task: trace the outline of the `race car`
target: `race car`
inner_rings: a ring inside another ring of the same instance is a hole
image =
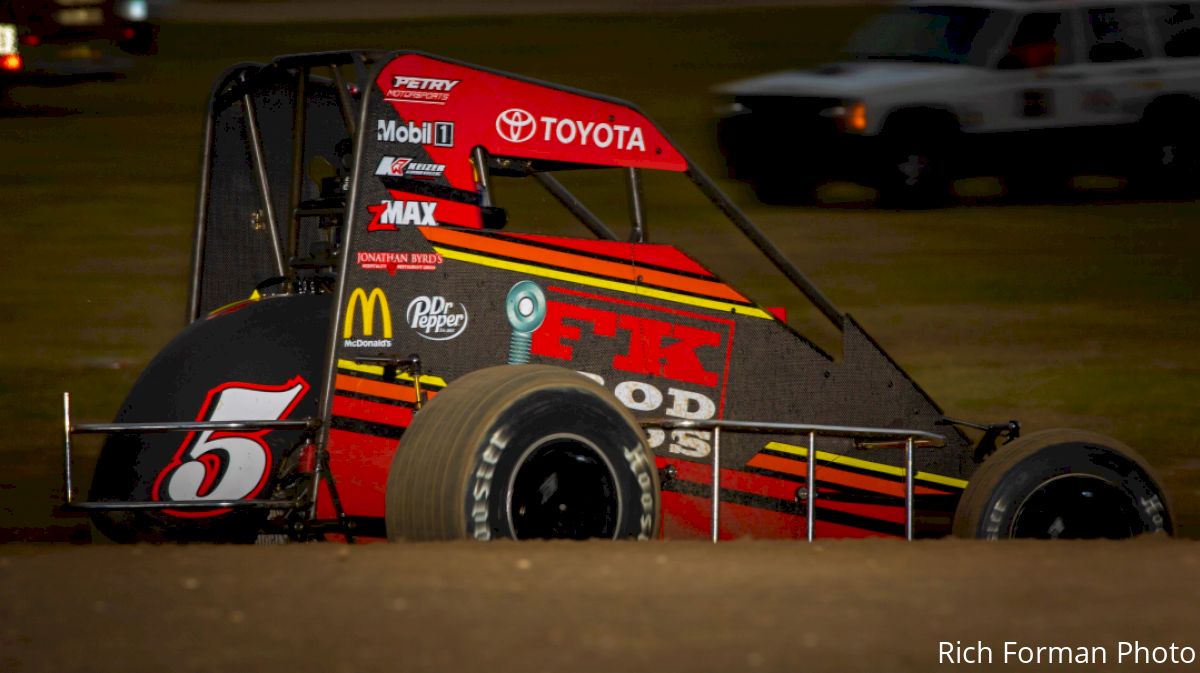
[[[117,541],[178,540],[220,541],[657,538],[974,537],[1121,537],[1173,529],[1169,500],[1145,460],[1116,440],[1085,431],[1059,430],[1022,434],[1018,423],[969,424],[949,418],[852,317],[840,311],[644,113],[628,102],[422,53],[346,51],[288,56],[232,68],[214,84],[206,118],[187,327],[145,368],[112,424],[75,425],[64,394],[68,506],[91,511],[98,534]],[[788,325],[780,311],[761,305],[675,245],[648,240],[644,173],[652,171],[685,179],[842,335],[842,356],[836,359]],[[540,186],[588,231],[588,237],[528,230],[535,213],[508,212],[503,184]],[[620,234],[555,176],[606,170],[626,196],[630,226]],[[81,432],[106,435],[86,502],[73,496],[71,440]]]

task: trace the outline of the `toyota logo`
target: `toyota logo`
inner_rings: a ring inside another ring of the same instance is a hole
[[[530,139],[536,131],[536,124],[533,115],[525,110],[517,108],[510,108],[500,113],[496,120],[496,130],[501,138],[513,143],[522,143]]]

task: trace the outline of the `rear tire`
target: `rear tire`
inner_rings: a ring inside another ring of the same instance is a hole
[[[1020,538],[1060,539],[1077,538],[1124,538],[1152,532],[1172,533],[1173,519],[1166,495],[1146,461],[1130,448],[1101,434],[1075,430],[1047,430],[1023,437],[1003,447],[985,462],[971,479],[956,511],[953,532],[958,537],[991,539]]]
[[[545,365],[507,365],[475,371],[456,380],[415,415],[393,459],[386,488],[386,526],[389,540],[586,538],[647,539],[656,534],[660,510],[657,471],[644,434],[630,413],[604,389],[576,372]]]

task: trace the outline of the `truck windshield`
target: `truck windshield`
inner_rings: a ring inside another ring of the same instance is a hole
[[[921,6],[917,7],[898,7],[869,21],[854,33],[846,49],[854,58],[869,60],[894,60],[983,65],[988,57],[991,30],[986,30],[985,26],[995,27],[1006,22],[1002,12],[980,7]]]

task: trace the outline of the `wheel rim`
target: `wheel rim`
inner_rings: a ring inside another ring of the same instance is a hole
[[[909,153],[897,164],[897,170],[901,176],[904,185],[909,188],[923,187],[928,179],[930,159],[927,155],[918,153]]]
[[[511,529],[516,539],[568,539],[615,538],[620,516],[621,504],[612,467],[600,451],[588,441],[576,435],[560,435],[545,439],[525,452],[515,469],[509,494],[508,511]]]
[[[1116,539],[1132,537],[1144,528],[1128,494],[1115,484],[1094,475],[1064,475],[1043,483],[1022,502],[1013,520],[1011,533],[1014,538],[1069,539],[1101,538]]]

